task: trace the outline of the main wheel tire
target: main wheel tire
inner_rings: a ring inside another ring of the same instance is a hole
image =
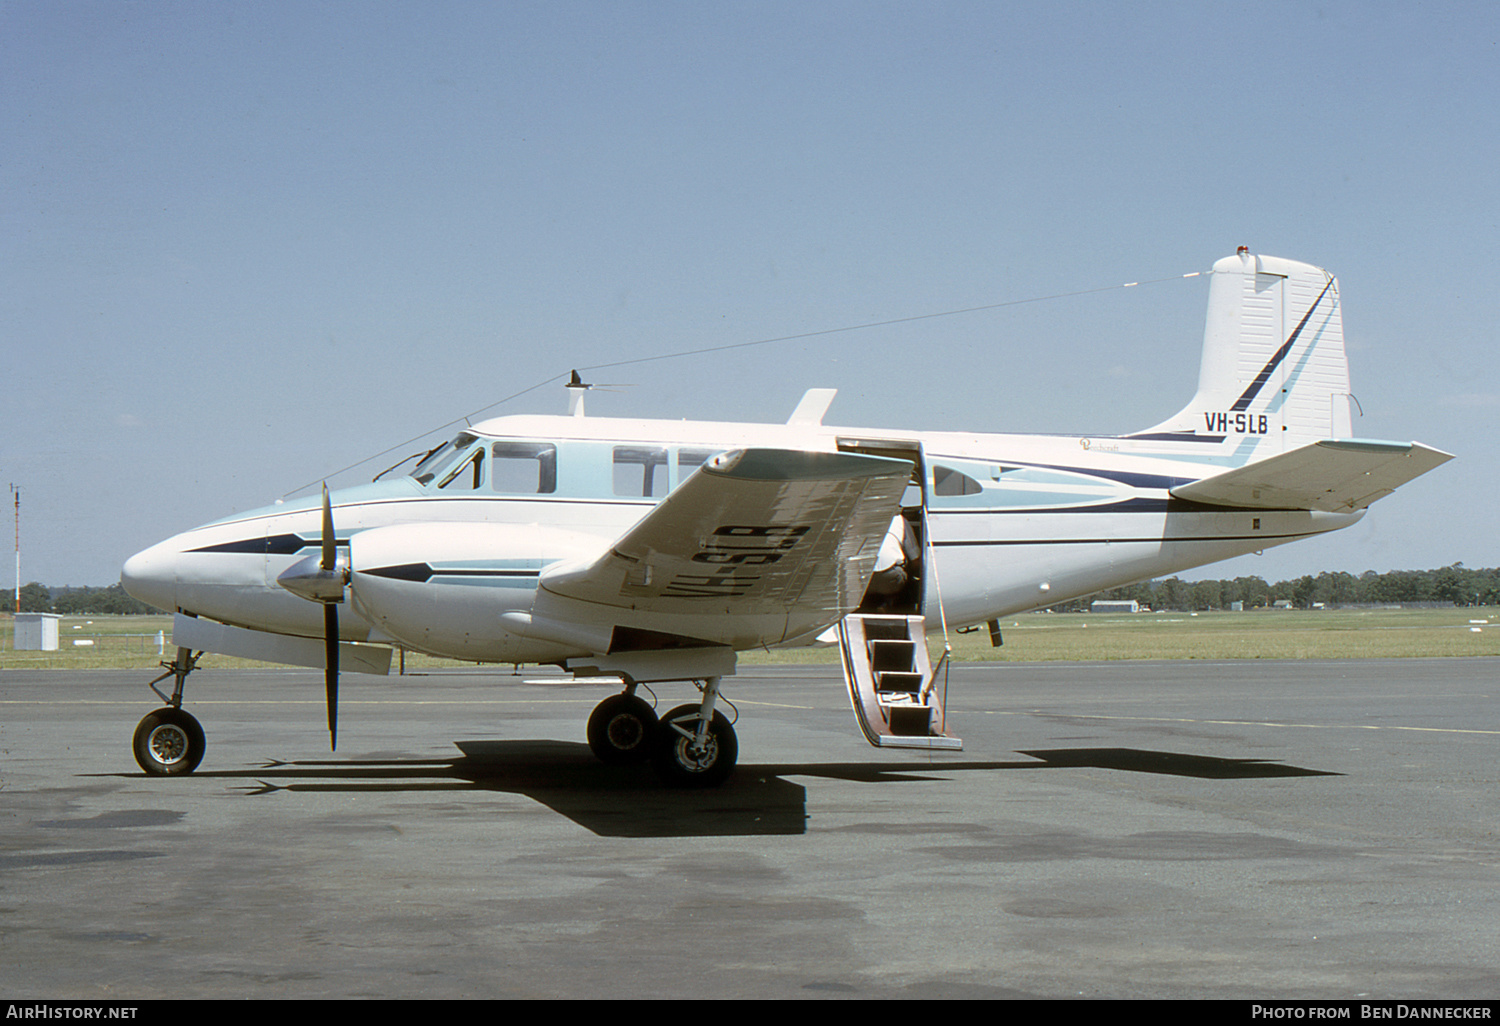
[[[693,741],[700,719],[700,705],[684,705],[671,710],[658,724],[653,738],[651,755],[654,768],[666,783],[672,786],[702,788],[719,786],[730,775],[737,760],[737,738],[732,726],[722,713],[714,711],[702,750],[694,750]]]
[[[206,747],[206,740],[202,727],[194,717],[178,708],[167,707],[155,711],[144,717],[136,729],[133,740],[133,750],[136,761],[147,774],[157,776],[185,775],[194,771],[201,761]]]
[[[590,748],[600,761],[613,765],[626,765],[644,762],[648,756],[651,739],[657,727],[656,711],[643,699],[632,695],[620,694],[606,699],[595,708],[588,721],[587,737]]]

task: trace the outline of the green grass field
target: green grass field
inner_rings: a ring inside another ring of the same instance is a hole
[[[954,646],[955,656],[963,660],[1001,659],[1021,661],[1143,659],[1328,659],[1476,656],[1500,656],[1500,611],[1455,608],[1435,610],[1262,610],[1247,612],[1116,614],[1031,614],[1002,621],[1003,648],[992,649],[986,633],[962,636]]]
[[[951,636],[958,661],[1094,661],[1132,659],[1317,659],[1500,656],[1500,610],[1482,607],[1414,610],[1346,610],[1112,614],[1027,614],[1002,620],[1003,648],[991,648],[987,631]],[[60,622],[58,652],[15,651],[10,617],[0,617],[0,669],[153,668],[172,655],[170,616],[64,617]],[[826,648],[743,654],[744,665],[835,662],[836,651]],[[408,654],[407,669],[465,665],[454,661]],[[261,664],[212,654],[204,658],[204,666],[233,667]],[[934,655],[941,649],[941,635],[933,635]],[[157,651],[160,631],[166,655]]]

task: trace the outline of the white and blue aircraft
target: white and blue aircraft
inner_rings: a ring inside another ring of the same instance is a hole
[[[576,675],[616,677],[624,689],[595,708],[586,731],[593,751],[607,762],[651,761],[669,783],[708,787],[726,779],[738,755],[734,729],[715,704],[741,650],[838,643],[858,727],[876,746],[955,747],[925,639],[928,632],[988,625],[998,635],[997,618],[1351,526],[1373,501],[1452,457],[1422,444],[1351,438],[1350,390],[1337,281],[1319,267],[1241,251],[1214,264],[1198,391],[1183,410],[1145,431],[1113,437],[868,430],[824,425],[833,390],[810,390],[783,425],[585,417],[579,386],[569,416],[506,416],[475,425],[426,455],[408,475],[235,515],[175,536],[128,559],[121,580],[131,596],[175,613],[172,694],[135,731],[135,758],[149,774],[191,773],[204,755],[204,730],[182,707],[184,682],[204,651],[324,668],[333,744],[340,668],[385,674],[397,649],[478,662],[557,665]],[[666,682],[693,682],[699,697],[659,717],[638,688]]]

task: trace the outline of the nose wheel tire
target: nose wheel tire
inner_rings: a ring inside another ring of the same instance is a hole
[[[694,741],[701,717],[699,705],[685,705],[673,709],[658,724],[653,738],[651,755],[654,768],[668,785],[682,787],[703,788],[719,786],[729,776],[737,760],[737,737],[728,719],[716,710],[711,717],[709,729],[701,746]]]
[[[206,740],[202,727],[194,717],[178,708],[167,707],[152,712],[141,720],[133,737],[133,750],[136,761],[147,774],[155,776],[185,775],[193,772],[201,761],[206,747]]]
[[[613,765],[626,765],[644,762],[648,756],[651,739],[657,727],[657,716],[651,705],[641,698],[621,693],[606,699],[597,706],[590,717],[587,728],[588,743],[595,756],[605,763]]]

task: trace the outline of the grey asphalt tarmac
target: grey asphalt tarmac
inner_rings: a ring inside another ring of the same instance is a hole
[[[876,751],[859,737],[836,667],[746,668],[724,688],[739,712],[740,767],[726,787],[706,793],[662,790],[648,772],[597,765],[583,743],[586,715],[611,689],[483,672],[344,680],[338,753],[329,754],[317,672],[204,669],[189,681],[187,706],[208,730],[208,757],[191,778],[146,778],[129,753],[133,725],[156,704],[142,672],[0,672],[0,996],[16,998],[986,998],[1023,997],[1398,1000],[1500,998],[1500,659],[964,665],[953,669],[949,702],[962,753]],[[665,688],[662,708],[688,700],[689,689]]]

